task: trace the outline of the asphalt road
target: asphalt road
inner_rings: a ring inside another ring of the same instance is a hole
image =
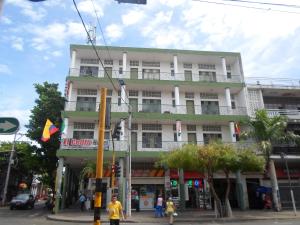
[[[0,208],[0,225],[73,225],[71,224],[78,225],[92,225],[92,223],[78,223],[62,222],[47,220],[46,217],[48,215],[49,211],[46,210],[43,203],[36,204],[34,209],[24,210],[9,210],[9,208],[5,207]],[[258,221],[238,222],[231,223],[231,222],[222,223],[218,222],[204,223],[190,223],[192,222],[185,223],[181,223],[175,222],[174,225],[194,225],[198,224],[202,225],[299,225],[299,221],[295,220],[266,220],[262,221]],[[153,223],[139,223],[139,225],[153,225]],[[156,223],[162,225],[167,225],[169,224],[163,223]],[[108,223],[101,223],[105,225]],[[125,223],[120,223],[123,224]]]

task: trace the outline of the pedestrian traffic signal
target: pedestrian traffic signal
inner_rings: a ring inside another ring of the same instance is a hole
[[[112,165],[111,168],[112,174],[115,173],[115,165]]]
[[[118,162],[116,162],[115,167],[115,177],[120,177],[121,168]]]
[[[117,122],[115,125],[115,126],[112,137],[114,139],[120,140],[121,131],[122,127],[121,126],[121,122]]]

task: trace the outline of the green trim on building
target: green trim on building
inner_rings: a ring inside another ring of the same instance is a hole
[[[94,158],[96,161],[97,150],[93,149],[72,149],[64,150],[66,149],[61,149],[57,151],[56,156],[59,157],[66,157],[85,158]],[[145,158],[143,157],[152,158],[159,158],[159,156],[165,151],[157,151],[153,152],[147,151],[132,151],[131,155],[132,155],[133,158]],[[125,157],[127,153],[126,151],[115,151],[116,158],[117,157]],[[112,157],[112,151],[104,151],[104,158],[108,158]]]
[[[161,121],[166,120],[174,120],[172,121],[180,120],[184,122],[210,121],[222,122],[231,121],[240,121],[245,119],[249,117],[246,115],[212,115],[190,114],[171,114],[165,113],[167,114],[156,113],[134,112],[132,114],[132,119],[142,119],[146,121],[149,120],[157,120]],[[62,111],[62,117],[65,118],[75,117],[90,118],[97,118],[98,116],[98,112],[92,112],[70,111]],[[111,114],[111,118],[124,118],[128,117],[128,113],[124,112],[112,112]]]
[[[164,85],[181,86],[192,86],[203,87],[216,88],[220,87],[221,88],[234,88],[236,87],[241,88],[245,87],[245,83],[220,82],[216,82],[194,81],[190,81],[168,80],[158,80],[136,79],[128,79],[124,78],[126,85],[135,84],[157,85],[166,86]],[[93,83],[97,82],[106,83],[110,83],[110,81],[108,78],[100,77],[83,76],[79,77],[71,76],[67,76],[66,80],[73,81],[84,81]],[[112,79],[114,82],[118,82],[118,80],[114,78]]]
[[[167,53],[175,55],[178,54],[188,54],[197,55],[216,56],[220,56],[218,57],[227,56],[232,56],[239,57],[241,53],[235,52],[227,52],[207,51],[186,50],[174,49],[169,49],[149,48],[143,48],[131,47],[111,46],[95,46],[97,50],[107,50],[107,48],[112,51],[131,52],[138,52],[159,53],[163,53],[167,54]],[[81,45],[71,44],[70,47],[70,51],[80,49],[86,49],[93,50],[93,46],[89,45]]]

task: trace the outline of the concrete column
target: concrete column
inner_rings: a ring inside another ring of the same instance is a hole
[[[184,176],[184,171],[183,169],[179,169],[179,182],[180,198],[179,202],[180,208],[180,210],[185,210],[185,191]]]
[[[231,115],[232,113],[232,108],[231,99],[230,88],[225,88],[226,105],[226,107],[227,107],[225,111],[227,114],[227,115]]]
[[[73,82],[70,82],[69,84],[67,96],[68,105],[67,106],[67,110],[71,111],[75,111],[76,105],[76,103],[74,102],[72,102],[72,96]]]
[[[68,192],[68,184],[69,170],[69,166],[66,166],[65,168],[63,184],[62,198],[61,200],[62,204],[61,202],[61,207],[63,210],[66,206],[66,200]]]
[[[232,144],[233,143],[237,142],[236,141],[236,137],[235,132],[234,122],[230,121],[232,122],[229,122],[230,134]]]
[[[61,189],[62,179],[64,163],[64,158],[60,157],[58,163],[56,178],[55,191],[55,205],[54,212],[55,214],[58,213],[61,199]]]
[[[245,209],[249,208],[248,195],[246,181],[244,177],[242,179],[241,173],[242,172],[238,171],[236,173],[236,186],[238,205],[239,206],[241,210],[247,210]]]
[[[69,118],[64,118],[63,121],[64,126],[62,131],[61,132],[61,138],[67,138],[68,124]]]
[[[127,74],[127,52],[123,52],[123,66],[122,64],[123,71],[123,75],[126,76]]]
[[[120,175],[118,184],[119,190],[119,198],[123,206],[127,205],[125,203],[126,196],[125,195],[124,175],[124,168],[125,170],[124,158],[119,158],[120,171]]]
[[[76,60],[77,52],[76,50],[72,50],[71,58],[70,69],[70,75],[78,74],[79,76],[79,71],[75,71]]]
[[[125,121],[123,118],[120,123],[121,127],[120,141],[124,141],[125,137]],[[116,149],[119,150],[121,149]]]
[[[227,79],[227,72],[226,65],[226,61],[224,57],[221,58],[222,66],[222,74],[224,77],[224,81],[228,80]]]
[[[176,86],[174,88],[175,101],[176,109],[176,113],[179,113],[180,111],[180,97],[179,88],[180,87]]]
[[[174,55],[173,58],[174,70],[175,78],[177,76],[178,72],[178,60],[177,55]]]

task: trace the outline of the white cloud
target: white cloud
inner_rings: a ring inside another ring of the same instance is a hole
[[[45,27],[39,26],[31,26],[30,31],[34,36],[32,39],[32,45],[35,49],[40,51],[48,49],[52,46],[50,45],[59,46],[64,46],[66,42],[66,40],[73,38],[74,39],[79,38],[83,38],[87,35],[86,34],[83,27],[81,23],[69,22],[65,23],[55,23],[49,24]],[[47,32],[44,31],[46,30]]]
[[[111,24],[105,28],[107,37],[111,39],[111,41],[114,41],[122,37],[123,33],[122,27],[119,25],[115,24]]]
[[[12,47],[17,50],[19,51],[23,51],[23,44],[24,46],[23,38],[19,37],[12,37]]]
[[[128,26],[136,24],[142,21],[145,16],[144,12],[139,10],[132,10],[130,11],[126,14],[122,16],[122,23],[126,26]]]
[[[12,24],[12,20],[10,18],[3,16],[2,15],[2,19],[0,16],[0,21],[1,23],[9,25]]]
[[[53,51],[51,54],[53,55],[51,56],[58,57],[62,56],[62,52],[60,51]]]
[[[110,1],[104,0],[83,0],[77,4],[78,9],[81,13],[85,13],[93,17],[96,17],[96,15],[102,17],[104,14],[104,9],[109,3],[110,5]],[[96,9],[96,14],[95,12]]]
[[[169,24],[172,18],[173,12],[171,11],[165,12],[161,11],[156,14],[155,15],[152,19],[153,20],[148,20],[148,21],[142,29],[142,34],[145,36],[147,36],[157,30],[164,27],[165,26]]]
[[[36,5],[38,4],[32,2],[21,0],[6,0],[7,5],[8,4],[12,4],[13,5],[21,8],[21,13],[26,16],[30,17],[33,21],[38,21],[45,17],[45,16],[47,13],[47,11],[42,7],[40,7],[41,4]]]
[[[0,64],[0,74],[12,74],[12,72],[8,66],[4,64]]]

